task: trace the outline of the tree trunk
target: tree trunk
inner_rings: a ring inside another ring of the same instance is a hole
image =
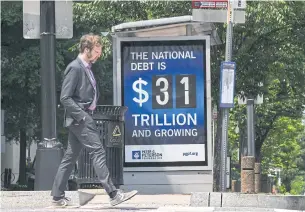
[[[19,170],[19,180],[18,180],[20,185],[26,185],[26,145],[26,131],[23,127],[19,132],[20,132],[20,153]]]

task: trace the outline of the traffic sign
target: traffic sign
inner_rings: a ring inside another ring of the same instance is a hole
[[[195,9],[205,9],[210,8],[215,9],[220,8],[227,9],[229,1],[227,0],[192,0],[192,8]],[[246,7],[246,0],[230,0],[232,1],[232,5],[234,9],[245,9]]]
[[[211,23],[227,23],[228,15],[228,3],[229,5],[230,1],[234,11],[233,22],[234,23],[245,23],[245,16],[246,0],[232,0],[228,1],[224,0],[193,0],[192,3],[192,13],[193,21],[197,21]]]
[[[220,107],[225,108],[230,108],[234,107],[234,97],[235,77],[235,72],[236,66],[235,62],[222,62],[221,66],[220,83]]]
[[[55,14],[56,36],[57,39],[69,39],[73,37],[73,6],[72,8],[73,2],[70,0],[64,1],[55,1]],[[26,39],[40,39],[40,5],[41,1],[34,0],[36,1],[23,0],[23,37]]]
[[[228,0],[198,0],[200,1],[196,0],[192,0],[192,8],[194,9],[211,8],[227,8],[228,6]]]
[[[246,0],[233,0],[233,8],[236,9],[246,9]]]
[[[227,14],[227,10],[206,9],[205,9],[193,9],[192,12],[193,21],[196,21],[210,23],[226,23],[227,21],[228,16]],[[233,22],[236,23],[245,23],[245,11],[239,10],[235,10],[234,13]]]

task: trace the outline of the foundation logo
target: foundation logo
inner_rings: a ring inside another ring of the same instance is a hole
[[[162,153],[157,153],[153,150],[140,150],[142,151],[136,150],[138,151],[132,151],[132,159],[135,160],[145,160],[158,159],[162,159]]]
[[[132,151],[132,159],[137,159],[135,160],[140,159],[141,159],[141,151]]]

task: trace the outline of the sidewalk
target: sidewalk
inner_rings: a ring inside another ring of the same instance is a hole
[[[135,210],[139,211],[140,210],[155,210],[160,207],[167,206],[176,207],[174,206],[184,207],[188,207],[190,203],[190,199],[191,195],[137,195],[133,198],[115,207],[111,207],[109,203],[109,197],[102,191],[93,191],[90,193],[97,193],[97,195],[87,204],[83,206],[79,206],[78,192],[74,191],[66,192],[66,196],[72,198],[72,206],[65,209],[55,209],[51,204],[51,200],[50,191],[34,191],[28,192],[23,191],[17,192],[1,191],[1,211],[22,211],[91,211],[117,211],[126,210],[130,211]]]
[[[13,191],[15,192],[7,191],[1,191],[1,212],[44,212],[42,211],[51,212],[95,212],[99,211],[104,212],[114,212],[123,211],[134,212],[145,211],[176,212],[212,212],[216,211],[223,212],[235,211],[248,212],[305,212],[300,210],[291,210],[267,208],[262,207],[258,208],[252,204],[256,204],[253,198],[247,198],[252,205],[252,206],[245,207],[246,203],[243,207],[224,206],[220,207],[211,205],[213,201],[206,205],[204,204],[207,200],[202,193],[190,195],[174,194],[176,195],[142,195],[138,194],[133,198],[126,202],[112,208],[109,203],[109,198],[103,190],[82,190],[84,191],[97,194],[89,203],[83,206],[79,206],[79,197],[77,191],[70,191],[66,192],[66,196],[72,198],[72,204],[74,205],[64,208],[56,208],[51,205],[51,200],[50,191]],[[234,194],[226,194],[232,196],[229,200],[237,202],[236,196],[234,199]],[[207,196],[212,197],[216,194],[215,193],[211,193]],[[226,199],[222,199],[222,201],[227,201]]]

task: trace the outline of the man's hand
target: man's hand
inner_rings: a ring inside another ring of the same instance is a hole
[[[78,80],[81,70],[77,68],[68,67],[65,71],[65,75],[63,83],[60,97],[60,101],[67,111],[69,115],[73,118],[78,122],[81,122],[83,118],[85,115],[85,113],[79,105],[74,101],[72,97],[77,86],[78,82]]]

